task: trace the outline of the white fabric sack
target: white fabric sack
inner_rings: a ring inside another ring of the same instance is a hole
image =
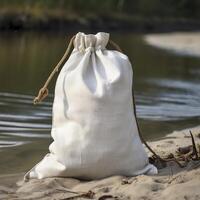
[[[78,33],[75,38],[74,43],[74,49],[61,71],[58,77],[55,89],[55,96],[53,106],[53,121],[51,134],[54,141],[49,147],[50,153],[45,156],[38,164],[25,175],[25,178],[41,178],[58,176],[85,179],[97,179],[107,177],[113,175],[119,175],[132,176],[142,174],[156,174],[157,170],[153,165],[149,164],[148,157],[140,140],[134,114],[132,96],[132,67],[127,56],[115,50],[107,50],[106,46],[109,40],[109,34],[101,32],[95,35],[87,35],[83,33]]]

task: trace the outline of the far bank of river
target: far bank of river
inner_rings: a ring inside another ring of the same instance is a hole
[[[144,38],[145,40],[148,44],[161,49],[165,49],[172,52],[173,53],[179,54],[179,55],[200,57],[200,31],[198,32],[175,32],[171,33],[151,34],[147,34]]]
[[[200,30],[200,21],[193,19],[186,19],[168,18],[164,19],[158,18],[137,17],[124,15],[120,15],[112,16],[114,15],[106,16],[102,16],[97,14],[89,16],[82,16],[76,15],[68,17],[59,13],[60,14],[51,14],[39,16],[24,12],[9,12],[1,13],[0,11],[0,31],[60,31],[77,32],[81,31],[92,32],[98,31],[119,32],[160,32],[183,31],[189,31]]]

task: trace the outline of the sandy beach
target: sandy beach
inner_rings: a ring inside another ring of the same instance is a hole
[[[144,39],[148,44],[158,48],[167,50],[177,54],[184,55],[200,57],[200,32],[174,32],[172,33],[150,34],[147,34],[144,38]]]
[[[0,199],[19,200],[39,199],[46,200],[54,199],[58,200],[77,199],[97,199],[101,200],[108,199],[126,199],[161,200],[180,200],[184,199],[191,200],[195,200],[200,199],[200,192],[199,188],[200,182],[200,161],[190,160],[185,167],[181,168],[174,161],[168,162],[166,166],[159,169],[159,174],[155,176],[150,176],[142,175],[135,177],[131,177],[115,176],[106,178],[101,180],[89,181],[82,181],[70,178],[48,178],[40,180],[31,180],[28,182],[23,182],[23,174],[4,175],[0,177]],[[180,131],[176,131],[157,141],[149,142],[150,146],[162,157],[165,157],[171,153],[176,154],[179,147],[187,147],[192,145],[191,138],[189,131],[190,129],[192,133],[198,150],[199,152],[200,136],[200,126]],[[148,156],[151,156],[150,152]]]

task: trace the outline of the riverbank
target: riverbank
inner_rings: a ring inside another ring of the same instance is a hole
[[[84,31],[88,32],[101,31],[106,31],[110,32],[114,31],[125,32],[145,32],[149,33],[160,32],[185,31],[189,31],[200,30],[200,20],[181,18],[169,18],[164,19],[155,17],[140,17],[132,16],[124,14],[104,14],[106,15],[98,14],[88,14],[80,15],[73,13],[67,13],[59,11],[46,11],[36,14],[34,12],[20,11],[19,12],[11,10],[1,11],[0,9],[0,31],[64,31],[71,32]]]
[[[159,199],[166,200],[180,200],[184,199],[191,200],[200,198],[200,193],[199,189],[200,181],[200,161],[196,161],[189,161],[185,167],[181,168],[174,162],[169,162],[166,166],[159,169],[159,174],[155,176],[149,176],[143,175],[135,177],[128,177],[117,176],[106,178],[101,180],[85,182],[69,178],[49,178],[41,180],[34,180],[24,183],[22,181],[22,174],[8,175],[1,176],[0,181],[0,198],[12,200],[39,199],[47,200],[54,199],[97,199],[101,200],[106,199],[132,199],[136,200],[138,199],[159,200]],[[192,144],[189,130],[191,130],[195,140],[196,146],[199,147],[200,139],[199,132],[200,134],[200,126],[197,127],[180,131],[176,131],[170,134],[158,141],[154,141],[149,143],[158,154],[164,157],[172,153],[176,154],[179,147],[184,147],[189,146]]]
[[[159,32],[165,32],[179,30],[185,31],[200,30],[200,17],[199,10],[200,4],[196,1],[185,0],[184,2],[179,3],[175,1],[169,2],[165,1],[159,2],[155,0],[148,2],[146,0],[134,1],[116,0],[102,1],[98,0],[85,2],[84,0],[70,0],[66,1],[62,0],[54,1],[55,0],[44,1],[40,0],[36,1],[30,0],[29,1],[25,0],[12,0],[8,1],[0,1],[0,31],[7,30],[7,31],[20,30],[32,30],[37,31],[52,30],[59,31],[57,30],[76,31],[87,31],[91,32],[96,31],[110,31]]]
[[[182,32],[173,32],[175,33],[171,33],[151,34],[147,34],[144,38],[145,40],[148,44],[158,48],[167,50],[180,55],[184,55],[200,57],[200,32],[188,32],[190,33]]]

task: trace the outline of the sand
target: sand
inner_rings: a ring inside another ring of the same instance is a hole
[[[144,39],[148,44],[158,48],[168,50],[174,53],[181,55],[193,56],[200,57],[200,32],[189,32],[185,33],[181,32],[175,32],[171,33],[153,34],[147,34],[144,38]]]
[[[169,162],[166,167],[159,169],[159,174],[155,176],[150,176],[142,175],[135,177],[131,177],[115,176],[106,178],[101,180],[91,181],[82,181],[70,178],[48,178],[40,180],[31,180],[27,182],[22,181],[23,174],[5,175],[0,177],[0,199],[19,200],[35,199],[50,200],[54,199],[56,200],[79,199],[97,199],[101,200],[116,199],[129,200],[127,199],[142,200],[200,200],[200,161],[190,161],[185,168],[180,168],[175,162]],[[170,153],[175,153],[178,147],[182,147],[191,145],[191,139],[188,128],[188,130],[176,131],[157,141],[154,141],[149,143],[157,153],[162,156],[168,155]],[[190,129],[193,133],[196,145],[200,144],[200,139],[199,135],[200,131],[200,126]]]

